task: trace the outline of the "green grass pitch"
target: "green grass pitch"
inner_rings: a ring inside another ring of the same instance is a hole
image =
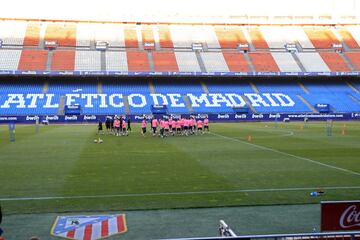
[[[314,203],[323,200],[355,200],[360,196],[360,122],[335,122],[331,137],[326,135],[326,122],[311,122],[306,129],[303,122],[293,123],[215,123],[210,125],[211,133],[189,137],[179,136],[165,138],[153,137],[149,134],[145,137],[141,136],[139,125],[133,123],[133,132],[127,137],[101,136],[104,142],[100,145],[93,142],[97,138],[95,125],[59,125],[41,126],[37,134],[34,125],[16,125],[16,142],[10,142],[7,126],[0,126],[0,203],[7,214],[19,213],[83,211],[97,211],[176,208],[279,204]],[[320,197],[311,197],[310,192],[320,188],[325,189],[325,195]],[[252,139],[248,141],[249,134]]]

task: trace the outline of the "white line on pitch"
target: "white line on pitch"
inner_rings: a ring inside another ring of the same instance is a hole
[[[305,161],[322,166],[329,168],[335,169],[341,171],[346,172],[351,174],[360,176],[360,173],[346,169],[323,163],[304,157],[299,156],[292,154],[284,152],[271,148],[263,146],[250,143],[239,139],[226,136],[220,134],[212,133],[211,132],[212,135],[224,138],[230,140],[235,141],[252,146],[260,149],[269,151],[283,155],[295,158],[301,160]]]
[[[34,197],[16,197],[0,198],[0,201],[17,201],[38,200],[50,200],[83,199],[108,198],[133,197],[159,196],[171,196],[176,195],[180,196],[185,195],[199,195],[208,194],[231,193],[241,193],[264,192],[274,192],[297,191],[312,191],[317,189],[328,190],[337,190],[356,189],[360,189],[360,186],[340,186],[336,187],[315,187],[293,188],[281,188],[259,189],[252,189],[224,190],[202,191],[194,192],[196,191],[190,192],[174,192],[152,193],[144,193],[122,194],[100,195],[95,195],[73,196],[56,196]]]

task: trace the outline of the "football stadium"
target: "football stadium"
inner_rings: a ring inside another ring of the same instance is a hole
[[[63,1],[59,2],[14,0],[3,2],[0,11],[0,240],[55,239],[272,239],[301,240],[316,239],[360,239],[360,0],[258,0],[192,1],[188,0],[120,1]]]

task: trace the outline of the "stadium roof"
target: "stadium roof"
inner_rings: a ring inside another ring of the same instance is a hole
[[[56,6],[53,1],[43,0],[32,1],[24,0],[3,1],[0,11],[1,18],[39,19],[58,20],[93,21],[132,22],[167,22],[190,23],[258,23],[265,24],[269,23],[292,24],[320,23],[318,24],[360,23],[360,0],[250,0],[235,0],[213,1],[204,0],[200,1],[186,0],[154,0],[150,1],[140,0],[125,1],[111,0],[94,1],[84,0],[66,0],[58,1]]]

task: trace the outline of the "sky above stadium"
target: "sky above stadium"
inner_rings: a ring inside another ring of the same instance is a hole
[[[285,16],[302,15],[360,15],[360,0],[250,0],[230,0],[216,1],[200,0],[196,1],[190,0],[154,0],[150,1],[140,0],[123,1],[115,0],[102,0],[98,1],[82,0],[67,0],[57,1],[39,0],[35,1],[23,0],[12,0],[10,1],[3,1],[0,10],[0,17],[5,18],[53,19],[58,20],[84,20],[107,21],[124,21],[125,18],[129,21],[153,21],[170,19],[177,19],[186,22],[192,22],[197,19],[200,22],[206,18],[234,18],[246,15],[256,16],[271,15]]]

